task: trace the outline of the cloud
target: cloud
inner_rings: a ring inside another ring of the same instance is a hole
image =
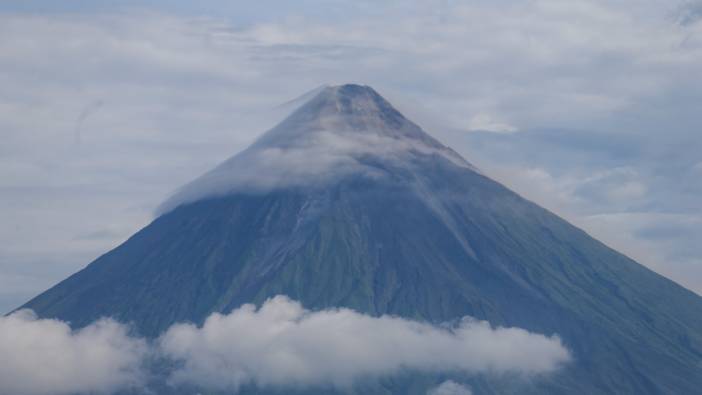
[[[22,310],[0,318],[0,393],[18,395],[44,395],[86,393],[109,393],[122,389],[133,388],[142,385],[141,362],[147,351],[146,343],[142,340],[129,337],[126,327],[108,319],[102,320],[77,331],[72,331],[65,322],[47,319],[39,319],[29,310]]]
[[[472,395],[472,392],[469,387],[462,385],[450,380],[449,380],[442,383],[435,388],[427,392],[427,395]]]
[[[361,110],[352,115],[337,112],[335,92],[340,87],[327,87],[283,122],[267,132],[248,148],[180,189],[159,207],[157,214],[166,212],[180,205],[209,197],[226,195],[233,192],[254,193],[264,192],[270,189],[301,186],[316,187],[324,186],[329,182],[353,175],[380,177],[387,173],[378,163],[407,169],[418,155],[438,155],[459,166],[474,168],[454,152],[429,137],[414,124],[403,119],[398,120],[398,124],[380,121],[384,110],[373,94],[363,93],[353,99],[353,107]]]
[[[100,99],[90,103],[85,107],[76,120],[75,128],[74,132],[75,140],[76,145],[81,143],[81,130],[87,118],[95,113],[100,110],[104,103]]]
[[[492,116],[488,114],[483,113],[479,113],[471,117],[467,125],[467,130],[486,131],[502,133],[509,133],[517,131],[515,127],[506,123],[496,119]]]
[[[0,394],[26,395],[71,394],[106,394],[129,389],[148,393],[153,385],[237,391],[242,385],[289,387],[335,386],[346,389],[358,380],[386,377],[406,371],[479,374],[506,373],[529,375],[550,373],[570,360],[570,355],[557,336],[548,337],[516,328],[491,327],[488,323],[465,318],[456,324],[436,326],[391,316],[374,317],[346,309],[308,310],[283,295],[268,300],[259,308],[246,304],[226,315],[212,313],[201,327],[186,323],[175,324],[153,341],[131,336],[126,326],[109,319],[103,319],[78,330],[71,330],[66,322],[50,319],[38,319],[31,310],[22,310],[0,318]],[[437,394],[465,393],[448,391],[459,386],[448,381],[435,390]]]
[[[616,134],[577,130],[527,130],[511,134],[481,133],[456,133],[470,147],[468,157],[488,175],[496,178],[526,197],[555,212],[612,247],[697,293],[702,293],[702,252],[698,247],[702,241],[702,228],[700,220],[702,184],[699,161],[700,137],[691,138],[674,134],[668,135],[626,133]]]
[[[188,323],[172,326],[161,338],[160,347],[168,357],[182,361],[182,367],[171,375],[172,384],[186,383],[221,389],[236,389],[243,385],[252,383],[259,386],[320,385],[349,386],[357,379],[391,375],[402,371],[492,373],[507,372],[533,374],[550,372],[569,360],[569,354],[556,336],[547,337],[516,328],[492,328],[488,323],[465,319],[454,327],[439,327],[389,316],[372,317],[346,309],[335,309],[312,312],[285,297],[279,296],[265,302],[261,308],[245,305],[227,315],[212,314],[201,328]]]
[[[378,170],[361,162],[361,156],[365,154],[380,154],[389,159],[409,152],[401,144],[394,140],[377,136],[351,136],[338,133],[334,131],[321,130],[313,133],[307,133],[292,147],[267,146],[261,147],[252,147],[222,163],[214,169],[182,187],[157,208],[157,215],[164,213],[180,205],[209,197],[221,196],[233,192],[256,193],[272,189],[296,186],[317,186],[334,179],[342,178],[351,174],[359,174],[373,177],[381,174]]]
[[[692,25],[698,22],[702,17],[702,1],[696,0],[689,0],[681,5],[677,11],[676,15],[676,19],[682,26]]]
[[[643,183],[634,181],[630,181],[612,188],[606,191],[611,200],[632,200],[640,198],[645,196],[647,189]]]

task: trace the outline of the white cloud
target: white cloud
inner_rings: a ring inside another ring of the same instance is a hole
[[[456,328],[439,327],[389,316],[372,317],[346,309],[335,309],[312,312],[282,296],[268,300],[258,311],[253,305],[245,305],[227,315],[212,314],[201,328],[187,323],[171,327],[161,338],[161,348],[168,357],[183,361],[183,368],[173,373],[172,383],[187,383],[223,389],[235,389],[244,384],[253,383],[260,386],[305,385],[325,385],[348,386],[359,378],[391,375],[406,369],[433,372],[512,372],[530,374],[550,372],[569,360],[569,354],[557,337],[547,337],[516,328],[493,328],[485,322],[463,320]]]
[[[517,131],[517,128],[505,122],[501,121],[497,119],[493,116],[489,114],[483,113],[479,113],[470,118],[467,126],[468,130],[487,131],[502,133],[509,133]]]
[[[78,331],[72,331],[65,322],[46,319],[37,319],[30,310],[22,310],[0,319],[0,393],[16,395],[44,395],[86,393],[109,393],[119,390],[142,385],[141,362],[147,351],[146,342],[129,337],[124,326],[110,320],[102,320]]]
[[[278,296],[265,302],[260,309],[247,304],[225,315],[213,313],[200,328],[192,324],[174,324],[154,342],[130,336],[126,327],[110,319],[103,319],[79,330],[73,330],[63,321],[37,318],[31,310],[22,310],[0,319],[0,394],[25,395],[71,394],[107,394],[122,390],[150,391],[149,383],[166,378],[171,386],[187,385],[208,389],[238,390],[241,385],[288,387],[333,385],[342,388],[350,386],[359,378],[372,379],[407,371],[436,372],[542,374],[551,372],[570,360],[570,355],[557,336],[546,337],[517,328],[493,328],[487,323],[465,318],[456,325],[437,326],[390,316],[374,317],[346,309],[331,309],[312,312],[283,296]],[[167,370],[150,371],[146,362],[155,357],[173,362]],[[458,386],[447,381],[431,393],[444,394]]]
[[[234,191],[242,191],[248,193],[275,188],[295,186],[319,186],[352,174],[373,177],[383,176],[386,171],[375,164],[366,163],[379,161],[409,170],[414,159],[419,155],[439,155],[459,166],[473,169],[472,166],[451,150],[429,137],[414,124],[405,120],[397,125],[380,121],[383,103],[376,102],[376,93],[364,92],[353,98],[353,107],[359,112],[351,116],[337,113],[338,87],[323,88],[313,101],[299,109],[285,121],[266,133],[251,146],[179,190],[160,207],[158,212],[163,213],[179,205],[208,197],[225,195]],[[374,160],[367,160],[370,155]]]
[[[175,380],[214,384],[222,387],[237,386],[243,382],[254,381],[262,385],[278,385],[286,383],[329,383],[345,386],[358,377],[391,374],[403,368],[434,371],[464,370],[473,372],[490,370],[534,373],[552,370],[569,357],[557,339],[534,335],[522,330],[513,328],[491,328],[486,323],[466,321],[452,331],[391,317],[371,318],[346,309],[311,312],[304,310],[300,305],[279,296],[269,301],[258,312],[252,305],[245,306],[227,316],[214,315],[199,329],[191,325],[181,325],[170,329],[163,339],[164,350],[173,357],[186,359],[185,367],[174,376]],[[223,370],[217,368],[222,363],[227,367]]]
[[[427,395],[472,395],[472,392],[469,387],[462,385],[451,380],[449,380],[442,383],[435,388],[427,392]]]
[[[672,140],[668,137],[660,139],[653,135],[641,136],[636,135],[612,136],[581,131],[526,131],[512,135],[468,134],[477,147],[472,152],[473,159],[488,175],[496,178],[526,197],[555,212],[601,241],[661,274],[698,293],[702,293],[702,255],[698,247],[702,239],[702,228],[698,213],[701,207],[698,197],[702,187],[702,180],[696,171],[698,153],[695,142]]]

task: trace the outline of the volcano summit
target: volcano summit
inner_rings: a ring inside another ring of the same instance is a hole
[[[105,316],[131,323],[143,336],[156,337],[175,323],[188,321],[201,325],[212,312],[227,313],[247,303],[259,304],[276,295],[286,295],[312,310],[345,307],[373,316],[390,315],[437,324],[469,316],[497,325],[523,328],[534,333],[559,336],[571,354],[571,361],[551,374],[526,378],[452,373],[403,375],[347,391],[361,393],[423,393],[447,378],[469,384],[475,394],[606,394],[695,394],[702,388],[702,298],[613,250],[562,219],[495,182],[409,120],[369,86],[347,85],[325,88],[248,148],[184,187],[161,205],[157,219],[118,247],[95,260],[84,269],[25,304],[41,317],[64,319],[77,329]],[[250,387],[244,393],[273,393],[279,389]],[[295,389],[303,393],[313,393],[315,389]]]

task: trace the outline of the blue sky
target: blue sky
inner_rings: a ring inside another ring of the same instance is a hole
[[[492,176],[657,271],[702,294],[702,134],[699,127],[702,102],[702,3],[693,1],[534,1],[305,2],[155,1],[0,2],[0,185],[0,310],[7,311],[80,268],[129,237],[153,218],[154,209],[171,191],[240,150],[283,115],[276,106],[325,83],[359,82],[373,86],[416,122]]]

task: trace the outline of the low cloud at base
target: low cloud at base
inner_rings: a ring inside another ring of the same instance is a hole
[[[0,317],[0,394],[25,395],[51,395],[85,393],[96,393],[105,394],[131,387],[141,386],[145,376],[140,366],[148,351],[145,340],[128,336],[127,327],[112,320],[107,319],[98,321],[78,331],[72,331],[66,322],[48,319],[38,319],[31,310],[22,310],[5,317]]]
[[[175,367],[165,373],[169,385],[176,387],[184,385],[208,389],[236,391],[243,385],[266,387],[332,386],[345,389],[362,380],[381,378],[407,371],[427,373],[513,373],[531,375],[551,372],[571,358],[557,336],[548,337],[516,328],[493,328],[486,322],[465,318],[456,325],[437,326],[391,316],[373,317],[349,309],[305,310],[302,305],[283,296],[278,296],[265,302],[259,309],[248,303],[226,315],[213,313],[201,327],[191,324],[175,324],[154,341],[129,336],[127,327],[108,318],[73,332],[65,322],[38,318],[27,309],[0,319],[0,393],[28,395],[83,393],[111,393],[122,389],[141,387],[148,377],[157,374],[143,368],[145,360],[154,356],[172,361]],[[445,382],[429,393],[470,393],[468,389],[452,382]]]
[[[472,395],[472,392],[469,387],[462,385],[450,380],[447,380],[436,387],[427,392],[427,395]]]

